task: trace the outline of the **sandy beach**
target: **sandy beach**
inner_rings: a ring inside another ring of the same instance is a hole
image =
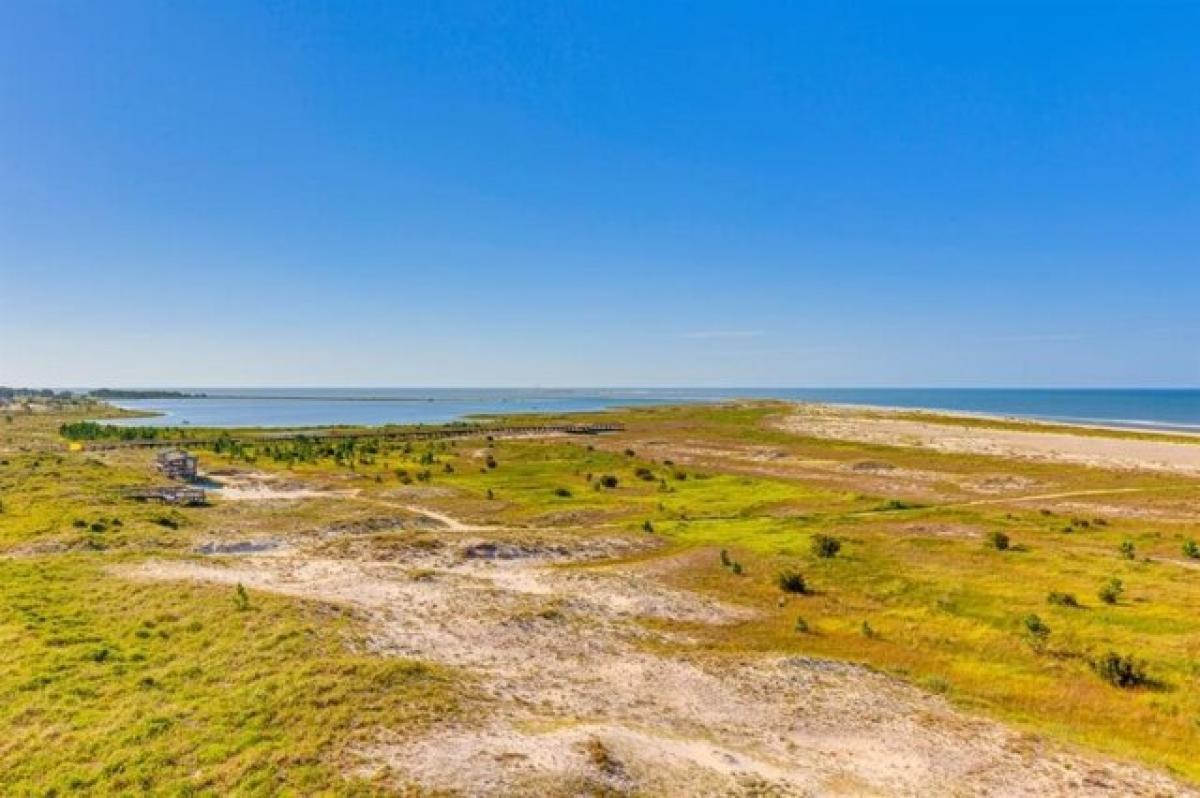
[[[987,426],[989,421],[1011,422],[1012,419],[978,416],[979,426],[963,425],[961,415],[946,415],[942,424],[935,413],[928,414],[928,420],[911,420],[911,410],[825,406],[805,405],[779,422],[779,427],[792,433],[821,438],[896,446],[915,447],[950,453],[980,455],[1072,464],[1117,470],[1150,471],[1200,475],[1200,435],[1195,443],[1121,436],[1121,430],[1093,426],[1081,427],[1090,434],[1074,434],[1056,429],[1042,430],[1037,422],[1029,422],[1028,429],[1014,430]],[[1111,430],[1112,435],[1092,434]]]

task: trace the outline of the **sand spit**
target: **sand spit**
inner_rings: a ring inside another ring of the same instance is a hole
[[[996,429],[888,417],[886,412],[874,410],[867,416],[860,410],[821,406],[807,407],[782,419],[779,428],[802,435],[885,445],[919,447],[947,453],[972,454],[1081,465],[1116,470],[1138,470],[1200,475],[1200,437],[1196,444],[1098,435],[1078,435],[1056,431]]]

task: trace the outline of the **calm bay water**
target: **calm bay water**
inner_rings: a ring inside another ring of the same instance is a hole
[[[1103,423],[1129,427],[1200,430],[1200,389],[1160,390],[1138,389],[909,389],[862,388],[694,389],[454,389],[376,388],[198,389],[205,398],[121,400],[114,403],[129,409],[158,412],[163,415],[113,422],[127,425],[260,426],[299,426],[443,423],[481,414],[536,412],[555,413],[602,410],[609,407],[707,402],[744,398],[769,398],[807,402],[950,410],[1061,421]]]

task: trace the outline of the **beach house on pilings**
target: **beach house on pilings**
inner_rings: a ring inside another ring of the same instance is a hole
[[[158,470],[169,478],[189,481],[195,479],[197,475],[198,458],[194,455],[178,450],[171,450],[157,454],[156,463]]]

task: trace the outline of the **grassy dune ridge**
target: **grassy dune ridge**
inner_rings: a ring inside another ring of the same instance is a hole
[[[370,790],[373,785],[344,780],[347,750],[382,729],[415,729],[455,710],[471,686],[437,667],[369,654],[359,621],[334,607],[254,593],[248,609],[238,609],[229,588],[135,583],[118,575],[119,566],[153,557],[185,557],[197,541],[216,536],[294,533],[379,515],[396,496],[419,496],[421,504],[476,524],[648,538],[658,545],[647,557],[692,550],[691,566],[663,575],[676,585],[759,610],[753,621],[691,630],[710,653],[787,652],[849,659],[898,675],[967,707],[1042,734],[1200,779],[1200,562],[1181,553],[1185,541],[1200,537],[1196,511],[1200,481],[1184,475],[1100,469],[803,437],[780,430],[773,423],[788,408],[769,402],[710,407],[646,408],[594,415],[626,423],[626,433],[593,438],[470,439],[435,442],[364,441],[327,451],[258,442],[220,453],[201,452],[205,468],[251,469],[333,489],[355,489],[364,502],[307,501],[271,506],[219,501],[210,507],[171,510],[125,503],[115,489],[151,479],[151,452],[68,452],[54,432],[66,416],[18,416],[0,432],[3,511],[0,515],[0,641],[10,653],[0,668],[0,772],[17,793],[42,788],[145,789]],[[1122,690],[1099,677],[1092,663],[1109,650],[1144,661],[1148,684]],[[784,569],[802,573],[808,593],[781,592],[776,576]],[[821,534],[842,542],[835,557],[820,557],[812,543]],[[1102,602],[1098,591],[1115,577],[1124,588],[1114,604]],[[1015,487],[980,492],[980,481],[1002,477]],[[1077,607],[1050,604],[1050,592],[1076,596]],[[995,546],[995,532],[1008,536],[1008,548]],[[1048,633],[1031,632],[1031,614]],[[1042,493],[1069,498],[1025,501]]]

